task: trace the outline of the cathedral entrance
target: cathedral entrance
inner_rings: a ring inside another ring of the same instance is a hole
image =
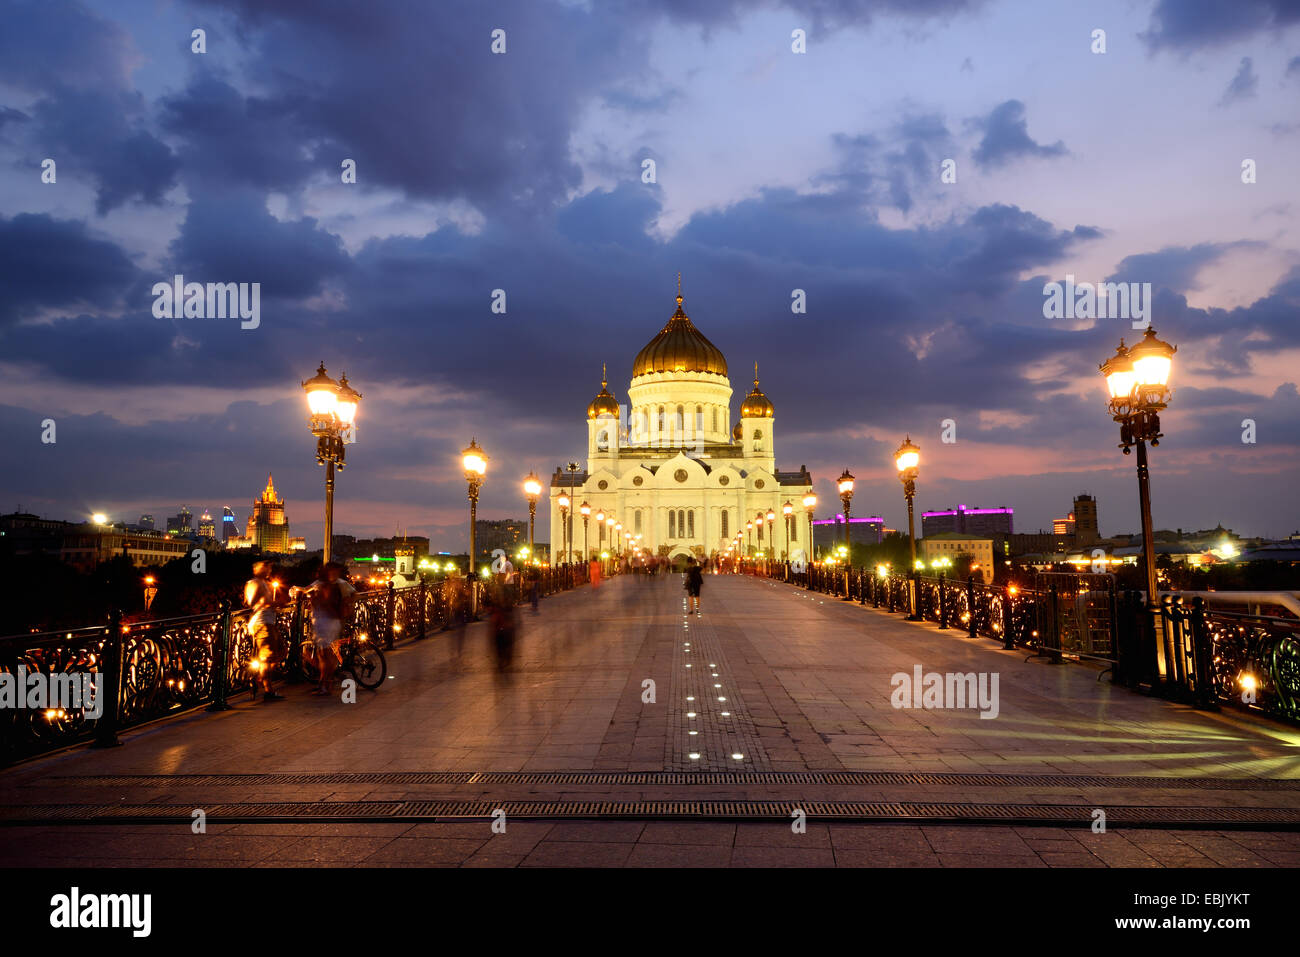
[[[674,572],[684,572],[686,565],[686,559],[694,554],[690,548],[683,546],[676,546],[670,552],[668,557]]]

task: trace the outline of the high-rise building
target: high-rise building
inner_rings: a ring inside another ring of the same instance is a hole
[[[285,514],[283,500],[279,498],[274,487],[272,477],[268,474],[268,484],[259,498],[254,500],[252,513],[248,519],[244,536],[233,536],[227,543],[229,548],[246,548],[256,546],[263,552],[284,554],[290,551],[289,525]]]
[[[477,519],[475,525],[475,536],[478,562],[490,559],[494,549],[502,549],[512,561],[519,546],[528,544],[528,522],[520,520],[489,520]],[[580,553],[582,541],[582,525],[579,517],[576,534],[577,538],[575,555]],[[598,537],[593,524],[589,528],[589,536],[593,549]]]
[[[1013,524],[1014,509],[1009,507],[985,508],[970,508],[961,503],[954,509],[922,512],[922,537],[947,533],[993,537],[1006,536],[1014,533]]]
[[[215,525],[211,514],[205,509],[200,518],[198,529],[198,536],[202,539],[210,539],[214,540],[216,537]]]
[[[223,543],[228,543],[232,537],[238,537],[238,531],[235,516],[233,510],[228,506],[223,507],[222,528],[221,536]]]
[[[1066,518],[1058,518],[1053,520],[1053,534],[1059,536],[1064,536],[1072,538],[1075,534],[1076,526],[1075,512],[1070,512]]]
[[[139,521],[139,526],[141,530],[146,530],[151,531],[155,529],[155,517],[151,514],[142,514]]]
[[[1081,494],[1074,497],[1075,537],[1075,544],[1080,547],[1091,545],[1100,539],[1096,503],[1094,497],[1088,494]]]
[[[167,533],[189,536],[193,534],[193,516],[187,505],[182,505],[178,514],[167,519]]]

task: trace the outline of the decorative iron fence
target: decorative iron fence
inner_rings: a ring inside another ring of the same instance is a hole
[[[250,612],[224,603],[219,613],[124,623],[116,611],[104,625],[0,638],[0,673],[19,697],[0,706],[0,765],[92,739],[98,747],[115,745],[118,731],[204,705],[219,710],[228,698],[253,689],[256,678],[250,667],[254,649],[246,627]],[[353,628],[392,649],[396,640],[416,640],[473,618],[472,608],[481,608],[489,583],[473,580],[473,599],[464,581],[443,581],[398,588],[391,587],[358,593],[351,619]],[[279,613],[279,624],[289,643],[287,660],[275,666],[275,677],[301,678],[301,645],[315,635],[301,595]],[[512,597],[527,600],[535,581],[539,598],[586,583],[587,567],[546,568],[521,584]],[[57,682],[65,682],[88,680],[91,699],[78,707],[59,707],[43,693],[33,700],[28,687],[50,688]]]
[[[1148,612],[1140,593],[1118,593],[1111,575],[1068,574],[1036,576],[1032,587],[1000,586],[930,577],[879,576],[864,569],[847,570],[842,566],[809,565],[799,573],[784,565],[752,571],[843,599],[936,623],[943,629],[961,630],[969,638],[985,637],[1000,641],[1007,650],[1021,647],[1050,658],[1085,658],[1108,663],[1113,682],[1150,689],[1209,708],[1225,705],[1255,709],[1293,722],[1300,722],[1300,620],[1208,608],[1199,596],[1188,602],[1166,595],[1159,610]]]

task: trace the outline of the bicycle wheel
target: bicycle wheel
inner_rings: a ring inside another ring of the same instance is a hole
[[[300,650],[301,666],[304,677],[309,681],[320,682],[320,671],[315,643],[311,641],[303,641]]]
[[[341,670],[349,671],[362,687],[368,690],[376,690],[386,679],[386,660],[382,651],[371,642],[359,643],[354,642]]]

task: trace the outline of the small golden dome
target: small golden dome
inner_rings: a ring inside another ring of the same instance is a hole
[[[617,400],[607,389],[607,379],[604,365],[602,368],[602,389],[588,406],[587,414],[590,420],[605,414],[617,416],[619,412]]]
[[[743,441],[743,427],[738,421],[732,431],[733,439],[737,442]]]
[[[663,328],[637,355],[634,362],[633,377],[660,372],[699,372],[727,376],[726,357],[693,324],[682,308],[683,299],[679,286],[676,311]]]
[[[741,418],[762,417],[774,417],[774,406],[768,398],[759,388],[759,380],[757,374],[757,363],[755,363],[755,376],[753,389],[746,397],[741,407]]]

